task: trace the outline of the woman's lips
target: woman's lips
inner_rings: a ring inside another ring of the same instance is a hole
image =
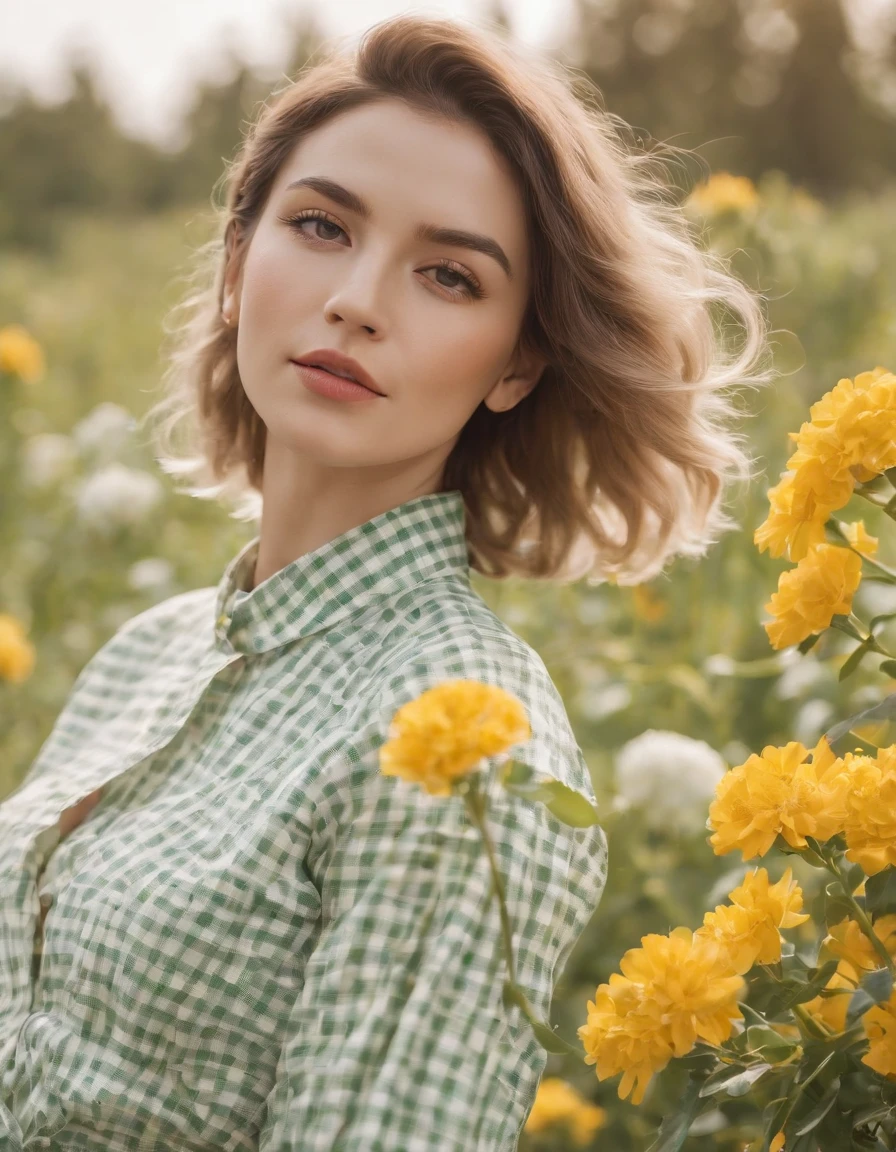
[[[359,400],[381,398],[378,394],[356,382],[336,375],[321,368],[314,367],[292,361],[293,366],[296,370],[302,382],[308,389],[326,397],[339,400]]]

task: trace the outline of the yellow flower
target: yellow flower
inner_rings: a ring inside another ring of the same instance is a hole
[[[43,375],[45,368],[44,356],[40,346],[22,325],[12,324],[0,327],[0,372],[6,372],[18,376],[26,382],[33,383]]]
[[[538,1133],[559,1125],[566,1125],[575,1144],[584,1145],[590,1143],[596,1131],[606,1123],[607,1114],[604,1109],[591,1103],[571,1085],[559,1077],[545,1077],[540,1084],[524,1130],[529,1133]]]
[[[770,555],[777,557],[787,554],[794,561],[801,560],[812,545],[824,542],[824,525],[831,512],[843,506],[851,496],[855,483],[852,473],[830,460],[808,454],[803,460],[799,450],[788,460],[788,470],[783,473],[778,484],[769,489],[770,514],[766,521],[755,530],[753,539],[760,551],[769,550]]]
[[[841,830],[846,816],[846,793],[850,782],[840,770],[841,762],[835,758],[823,735],[812,752],[812,762],[807,761],[808,751],[800,742],[791,742],[781,748],[766,746],[760,755],[754,754],[743,764],[728,771],[717,784],[715,797],[709,807],[708,826],[714,830],[709,842],[718,856],[739,848],[744,860],[765,855],[780,833],[793,848],[806,848],[806,835],[823,842]]]
[[[785,1145],[785,1135],[783,1130],[780,1130],[774,1137],[769,1146],[769,1152],[782,1152]]]
[[[869,480],[896,463],[896,376],[880,365],[872,371],[857,375],[854,381],[845,377],[810,408],[810,420],[802,425],[799,432],[787,434],[797,444],[778,485],[769,490],[770,512],[766,521],[755,530],[753,540],[761,552],[767,548],[772,556],[788,555],[792,561],[801,561],[813,545],[824,542],[824,524],[831,512],[847,504],[856,482]]]
[[[823,942],[823,947],[827,954],[841,959],[851,966],[853,978],[857,981],[865,973],[881,967],[881,960],[873,945],[858,923],[847,918],[830,928]],[[873,926],[875,933],[884,945],[890,955],[896,957],[896,914],[887,914],[874,921]]]
[[[851,995],[865,974],[880,967],[880,958],[870,941],[856,922],[847,918],[832,926],[822,942],[820,960],[835,957],[839,958],[838,967],[825,987],[839,994],[825,997],[819,996],[806,1003],[805,1008],[834,1034],[841,1033],[846,1029],[846,1015]],[[896,914],[888,914],[875,920],[873,926],[878,937],[892,956],[896,957]]]
[[[878,750],[877,758],[845,752],[841,762],[841,774],[846,784],[847,812],[843,828],[847,844],[846,858],[854,863],[858,863],[868,875],[875,875],[889,865],[896,865],[896,744]]]
[[[426,691],[397,710],[389,727],[389,740],[380,748],[380,771],[387,776],[397,776],[420,785],[432,795],[450,795],[455,781],[475,770],[483,758],[501,753],[514,744],[531,739],[531,730],[522,702],[502,688],[471,680],[448,680]]]
[[[866,1055],[862,1057],[862,1062],[889,1079],[896,1079],[896,992],[894,992],[886,1003],[873,1005],[862,1017],[865,1032],[869,1040],[869,1049]]]
[[[771,509],[767,518],[754,532],[753,539],[760,552],[767,550],[772,557],[780,557],[787,553],[792,560],[801,559],[812,545],[824,542],[825,536],[824,525],[835,504],[820,503],[814,498],[809,501],[807,490],[797,488],[796,473],[785,472],[779,484],[770,490]]]
[[[706,181],[699,184],[692,190],[685,203],[685,207],[692,207],[705,214],[721,213],[727,211],[741,212],[755,208],[759,202],[759,194],[753,182],[747,177],[734,175],[725,171],[715,173]]]
[[[8,614],[0,613],[0,678],[13,682],[21,682],[31,675],[35,662],[35,649],[26,637],[25,629],[19,620]]]
[[[734,971],[740,974],[747,972],[755,963],[766,964],[777,962],[781,956],[780,929],[794,927],[809,920],[809,915],[802,913],[802,890],[792,877],[792,871],[789,867],[777,884],[770,885],[766,868],[759,868],[748,874],[742,883],[729,894],[730,905],[717,905],[714,911],[705,913],[703,926],[696,934],[712,937],[729,953]]]
[[[842,525],[842,529],[847,540],[852,547],[864,555],[873,556],[878,552],[879,539],[867,533],[863,519],[855,522]]]
[[[764,624],[771,644],[776,649],[786,648],[829,626],[833,615],[850,614],[853,596],[861,580],[861,558],[849,549],[826,543],[812,545],[796,567],[781,574],[776,592],[764,608],[776,618]]]
[[[838,967],[827,982],[826,989],[836,991],[836,995],[824,996],[820,995],[805,1003],[805,1007],[815,1020],[822,1024],[831,1032],[837,1035],[846,1030],[846,1015],[851,996],[858,982],[848,974],[851,969],[844,961]]]
[[[717,1046],[730,1037],[733,1020],[743,1018],[736,1002],[746,986],[742,977],[732,971],[729,955],[716,941],[696,934],[686,927],[677,927],[667,936],[650,934],[642,938],[641,947],[627,950],[620,964],[621,973],[612,973],[609,983],[598,986],[594,1002],[589,1000],[587,1022],[577,1030],[586,1052],[585,1063],[595,1064],[599,1080],[624,1072],[617,1093],[622,1100],[632,1093],[632,1103],[640,1103],[651,1077],[675,1057],[686,1055],[699,1038]]]

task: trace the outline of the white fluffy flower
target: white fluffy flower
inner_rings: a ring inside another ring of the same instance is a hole
[[[134,417],[124,408],[112,402],[104,401],[97,405],[90,413],[77,423],[72,431],[72,437],[81,452],[100,455],[105,459],[110,459],[122,448],[129,438],[136,424]]]
[[[65,435],[54,433],[39,433],[28,438],[23,444],[22,469],[23,480],[27,485],[38,488],[48,487],[59,482],[72,468],[77,458],[77,450],[71,438]]]
[[[675,832],[696,833],[705,828],[708,804],[714,796],[717,783],[727,770],[725,760],[708,743],[672,731],[648,729],[627,743],[617,752],[615,760],[616,798],[613,806],[620,810],[635,807],[642,809],[646,820],[652,827],[663,827]]]
[[[154,590],[167,585],[171,582],[173,575],[173,567],[168,560],[158,557],[149,557],[135,562],[128,571],[127,579],[130,587],[139,591]]]
[[[115,462],[95,471],[82,482],[76,494],[76,504],[79,518],[85,523],[107,533],[121,526],[138,524],[161,500],[163,492],[161,482],[148,473]]]

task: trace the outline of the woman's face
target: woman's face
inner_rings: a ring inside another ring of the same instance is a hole
[[[419,485],[437,476],[464,424],[482,401],[493,410],[510,409],[535,386],[545,362],[534,355],[521,359],[515,352],[529,290],[527,231],[523,205],[510,171],[479,129],[423,116],[400,101],[392,99],[340,113],[300,141],[282,167],[247,247],[228,259],[222,311],[238,324],[237,363],[245,392],[277,444],[279,458],[294,453],[325,468],[380,469],[394,479],[406,468]],[[334,349],[355,359],[383,392],[354,403],[326,397],[308,388],[293,362],[321,349]],[[473,250],[458,236],[420,237],[423,226],[478,235],[490,251]]]

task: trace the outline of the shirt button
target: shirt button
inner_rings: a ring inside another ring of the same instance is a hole
[[[53,896],[48,893],[43,893],[39,898],[39,902],[42,907],[48,908],[52,905],[53,901]]]

